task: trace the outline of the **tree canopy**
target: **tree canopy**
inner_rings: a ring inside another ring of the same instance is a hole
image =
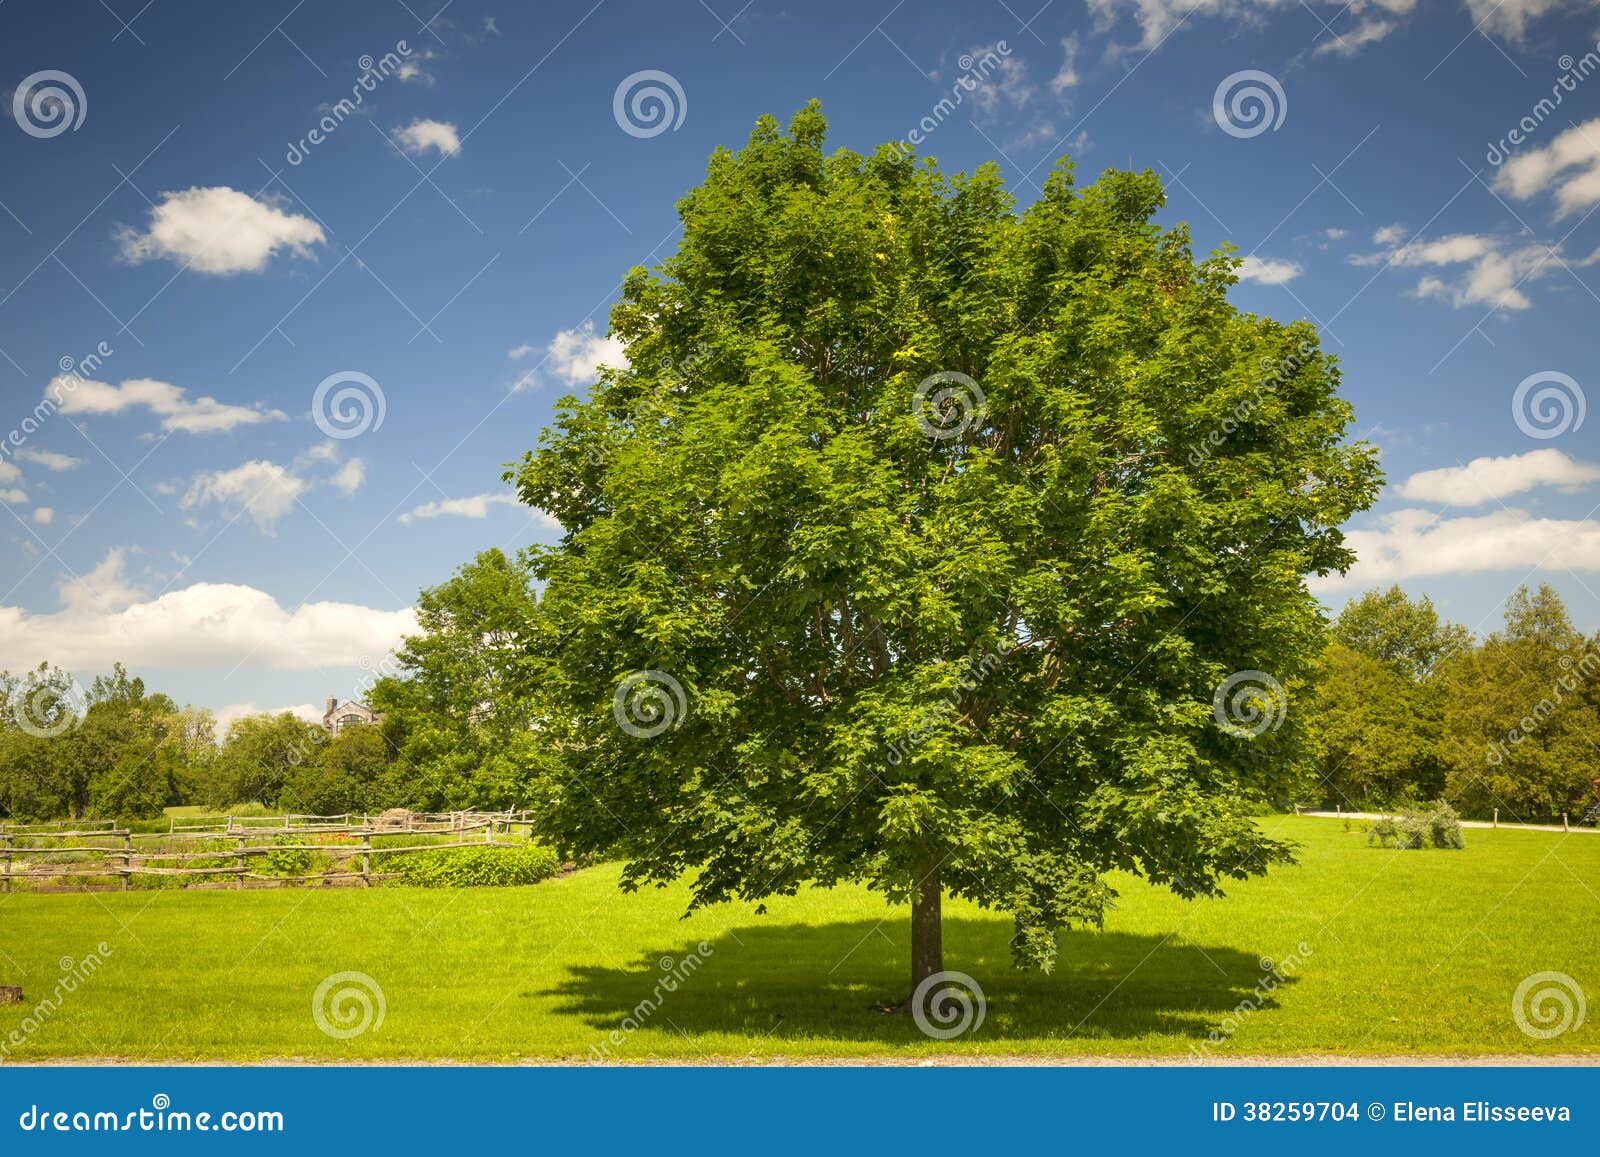
[[[1312,327],[1246,315],[1227,300],[1237,261],[1227,252],[1196,261],[1186,228],[1154,224],[1164,193],[1155,174],[1111,171],[1082,189],[1063,159],[1034,203],[1018,212],[994,165],[952,176],[889,145],[870,155],[824,151],[825,119],[813,103],[784,129],[763,117],[742,150],[715,152],[705,181],[679,202],[683,240],[657,270],[634,269],[610,318],[630,364],[606,371],[588,399],[567,398],[537,450],[509,473],[524,500],[557,516],[561,543],[532,557],[544,587],[534,636],[543,725],[565,768],[545,788],[551,829],[573,849],[621,853],[628,887],[692,873],[694,905],[856,880],[913,904],[913,982],[939,969],[938,901],[947,892],[1014,915],[1018,962],[1050,966],[1061,928],[1099,921],[1113,894],[1104,875],[1122,868],[1196,897],[1287,854],[1249,820],[1251,807],[1285,780],[1297,726],[1282,719],[1282,689],[1308,673],[1322,645],[1322,620],[1303,580],[1350,564],[1339,524],[1372,501],[1380,482],[1374,451],[1343,439],[1352,414]],[[1247,703],[1268,727],[1233,726],[1217,690],[1235,672],[1260,678]]]

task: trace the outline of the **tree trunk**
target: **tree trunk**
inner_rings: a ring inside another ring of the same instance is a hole
[[[917,866],[917,887],[912,906],[912,965],[911,974],[912,994],[928,978],[944,971],[942,948],[942,890],[938,873],[939,861],[931,856],[921,859]]]

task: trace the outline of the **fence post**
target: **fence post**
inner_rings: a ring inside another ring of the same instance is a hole
[[[1498,815],[1499,809],[1495,807],[1493,814],[1493,827],[1498,828]]]
[[[1569,814],[1563,811],[1563,831],[1570,831],[1569,820]]]
[[[12,890],[12,878],[13,837],[9,832],[0,834],[0,839],[4,839],[4,861],[5,865],[4,892],[9,894]]]
[[[131,830],[124,834],[124,848],[122,858],[121,889],[126,891],[130,885],[132,850],[132,837]]]
[[[362,838],[361,873],[362,882],[364,887],[371,887],[370,868],[371,834],[364,834]]]
[[[235,884],[235,889],[243,889],[245,883],[246,859],[243,853],[245,846],[245,839],[241,835],[236,842],[236,850],[237,872]]]

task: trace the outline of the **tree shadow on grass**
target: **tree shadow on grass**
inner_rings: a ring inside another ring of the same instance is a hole
[[[705,941],[664,942],[621,967],[578,966],[548,994],[561,999],[557,1011],[579,1015],[596,1031],[604,1056],[650,1051],[644,1039],[631,1049],[606,1049],[603,1043],[614,1031],[626,1039],[639,1029],[694,1037],[719,1034],[798,1043],[811,1038],[897,1045],[926,1044],[929,1039],[908,1016],[886,1015],[880,1008],[905,998],[909,984],[909,935],[902,922],[862,920],[821,925],[763,924],[739,927]],[[983,1024],[962,1039],[974,1041],[1167,1037],[1175,1049],[1202,1042],[1229,1021],[1278,1008],[1271,991],[1293,980],[1274,976],[1271,961],[1232,948],[1202,947],[1153,936],[1116,932],[1067,934],[1056,969],[1049,975],[1012,967],[1009,921],[949,918],[944,921],[945,968],[968,974],[982,987],[986,1005]]]

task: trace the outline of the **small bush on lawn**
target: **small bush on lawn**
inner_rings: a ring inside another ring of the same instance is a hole
[[[1392,846],[1403,849],[1439,848],[1444,849],[1462,849],[1465,845],[1458,814],[1446,801],[1440,800],[1424,807],[1408,809],[1397,818],[1382,818],[1372,822],[1368,835],[1369,844],[1384,847]]]
[[[515,847],[475,847],[397,854],[387,858],[383,868],[399,873],[403,883],[416,886],[433,887],[506,886],[537,883],[554,875],[559,868],[558,857],[551,849],[534,845]]]

